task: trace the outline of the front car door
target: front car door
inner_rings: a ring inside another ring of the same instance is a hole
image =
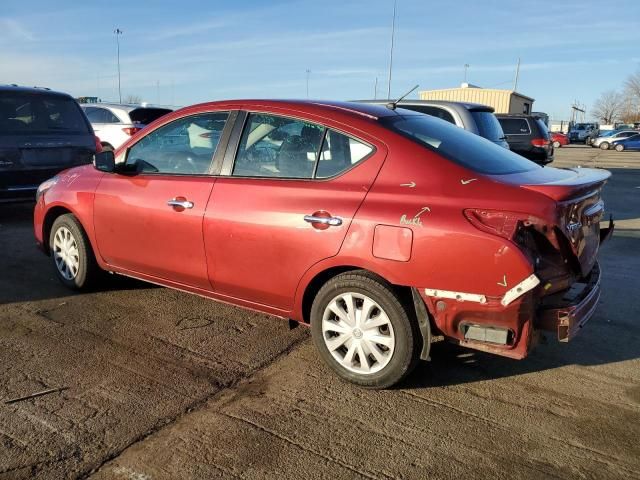
[[[220,177],[216,181],[205,217],[204,230],[206,253],[215,293],[220,297],[239,299],[247,303],[265,305],[285,313],[292,308],[296,288],[304,273],[315,264],[338,253],[350,224],[385,158],[386,150],[383,145],[351,136],[337,130],[287,116],[256,112],[248,114],[241,136],[238,129],[235,148],[229,148]]]
[[[210,290],[203,240],[202,224],[205,210],[215,179],[212,175],[212,163],[229,114],[225,111],[192,115],[174,120],[152,131],[126,150],[125,165],[119,168],[121,173],[104,175],[95,194],[94,211],[95,232],[99,253],[105,262],[121,271],[170,281],[187,286]]]

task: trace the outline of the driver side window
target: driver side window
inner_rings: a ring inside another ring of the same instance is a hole
[[[190,175],[207,174],[209,169],[228,116],[228,112],[216,112],[190,116],[175,121],[163,126],[144,137],[129,149],[126,163],[130,168],[142,173],[157,173]]]

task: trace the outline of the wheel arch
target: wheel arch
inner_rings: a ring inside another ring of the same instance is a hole
[[[52,226],[56,219],[62,215],[69,214],[73,215],[83,229],[89,240],[90,245],[96,257],[97,252],[95,246],[87,228],[78,214],[67,206],[58,204],[53,206],[48,209],[44,216],[42,227],[42,236],[43,248],[46,254],[50,256],[50,247],[49,242]]]

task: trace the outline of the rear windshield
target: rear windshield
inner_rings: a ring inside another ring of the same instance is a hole
[[[525,118],[500,118],[499,122],[504,133],[508,135],[527,135],[531,133],[530,129],[529,124]]]
[[[540,132],[543,138],[547,139],[551,138],[550,137],[549,131],[546,125],[541,119],[537,118],[536,117],[535,121],[538,126],[540,130]]]
[[[132,122],[136,123],[140,123],[144,125],[148,125],[157,119],[173,111],[169,109],[155,108],[138,108],[128,112]]]
[[[0,134],[28,134],[35,133],[40,134],[53,133],[57,134],[66,133],[89,133],[89,128],[87,122],[77,102],[71,98],[62,96],[42,94],[31,94],[7,92],[0,92]]]
[[[492,141],[496,141],[504,139],[504,133],[498,120],[492,112],[488,111],[472,111],[470,112],[477,126],[479,135]]]
[[[428,116],[418,115],[414,116],[393,116],[385,117],[380,120],[386,127],[404,136],[429,149],[438,153],[460,165],[480,173],[499,175],[522,172],[542,168],[536,164],[482,137]]]

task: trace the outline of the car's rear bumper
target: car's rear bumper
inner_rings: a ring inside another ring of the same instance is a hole
[[[578,282],[555,303],[541,307],[537,315],[536,328],[547,331],[556,331],[559,342],[567,342],[576,336],[580,330],[592,316],[597,307],[601,292],[600,282],[601,278],[600,266],[596,263],[588,277],[582,282]]]

